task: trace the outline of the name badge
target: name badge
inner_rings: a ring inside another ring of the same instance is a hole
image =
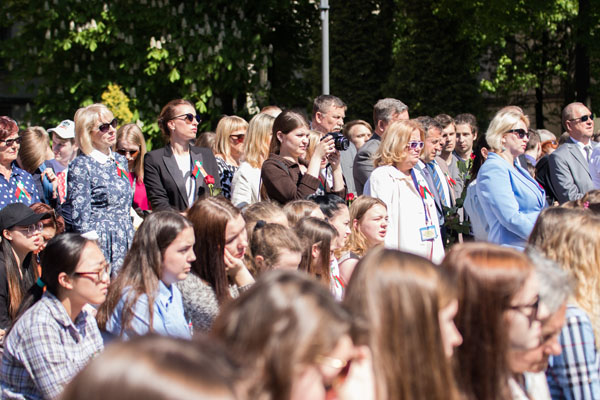
[[[422,241],[428,241],[436,239],[438,235],[437,232],[436,228],[434,225],[430,225],[419,229]]]

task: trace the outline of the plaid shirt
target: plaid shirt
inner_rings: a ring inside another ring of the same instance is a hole
[[[549,365],[546,373],[552,399],[566,399],[571,400],[590,399],[600,399],[600,362],[596,349],[593,328],[588,315],[579,307],[568,305],[566,313],[566,323],[561,332],[559,339],[563,352],[558,356],[550,356]]]
[[[61,393],[64,387],[92,357],[103,349],[103,342],[95,320],[91,315],[84,311],[79,314],[74,322],[69,317],[64,307],[56,297],[46,291],[41,299],[28,310],[16,323],[6,339],[4,353],[0,370],[0,383],[2,391],[2,399],[54,399]]]

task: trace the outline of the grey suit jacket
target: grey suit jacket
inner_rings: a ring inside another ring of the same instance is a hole
[[[443,173],[447,175],[447,177],[451,176],[448,166],[443,158],[437,157],[435,159],[438,165],[443,172]],[[445,184],[446,186],[447,184],[449,195],[450,193],[450,205],[453,206],[455,205],[455,200],[456,200],[454,191],[452,186],[449,184],[447,178]]]
[[[354,144],[350,141],[350,145],[347,150],[340,152],[340,162],[347,189],[347,193],[352,193],[356,195],[356,191],[355,186],[353,172],[354,163],[354,159],[357,153],[357,150]]]
[[[381,139],[377,134],[373,133],[372,137],[359,149],[354,160],[353,174],[355,187],[358,195],[362,195],[363,193],[364,186],[374,168],[372,157],[379,147]]]
[[[587,192],[593,189],[593,185],[589,169],[588,163],[575,143],[570,139],[549,156],[549,172],[552,189],[559,203],[563,203],[581,198]],[[592,148],[596,147],[597,143],[590,141]]]

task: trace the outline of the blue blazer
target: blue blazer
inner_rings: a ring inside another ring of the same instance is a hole
[[[538,216],[542,209],[547,206],[545,194],[543,189],[526,170],[517,165],[512,168],[508,162],[495,153],[490,152],[488,158],[484,163],[478,173],[476,189],[483,210],[489,225],[488,241],[502,245],[520,248],[524,248]]]

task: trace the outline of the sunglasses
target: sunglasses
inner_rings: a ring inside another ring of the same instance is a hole
[[[2,140],[0,140],[0,143],[4,143],[6,147],[12,147],[15,143],[20,145],[22,140],[22,137],[17,137],[17,138]]]
[[[509,133],[515,133],[520,139],[524,139],[525,137],[529,138],[529,133],[527,130],[523,129],[512,129],[506,132]]]
[[[410,141],[407,143],[407,147],[413,150],[417,150],[415,149],[421,150],[424,146],[424,142],[422,141]]]
[[[581,122],[585,122],[589,119],[593,120],[594,119],[594,115],[593,113],[589,115],[585,115],[581,117],[573,119],[569,119],[568,121],[575,121],[580,120]]]
[[[115,129],[116,129],[118,124],[118,120],[115,118],[110,122],[101,124],[98,128],[99,131],[103,133],[107,133],[109,130],[111,126]]]
[[[199,124],[202,120],[200,116],[196,114],[196,115],[190,113],[186,113],[186,114],[179,115],[172,118],[173,119],[182,119],[181,117],[188,123],[192,123],[194,119],[195,119]]]
[[[243,143],[245,139],[245,135],[243,134],[240,134],[236,135],[231,135],[230,137],[235,143],[240,144],[238,143]]]
[[[136,158],[139,152],[139,150],[133,150],[135,151],[124,149],[117,149],[116,152],[124,156],[130,155],[130,157],[135,158]]]

